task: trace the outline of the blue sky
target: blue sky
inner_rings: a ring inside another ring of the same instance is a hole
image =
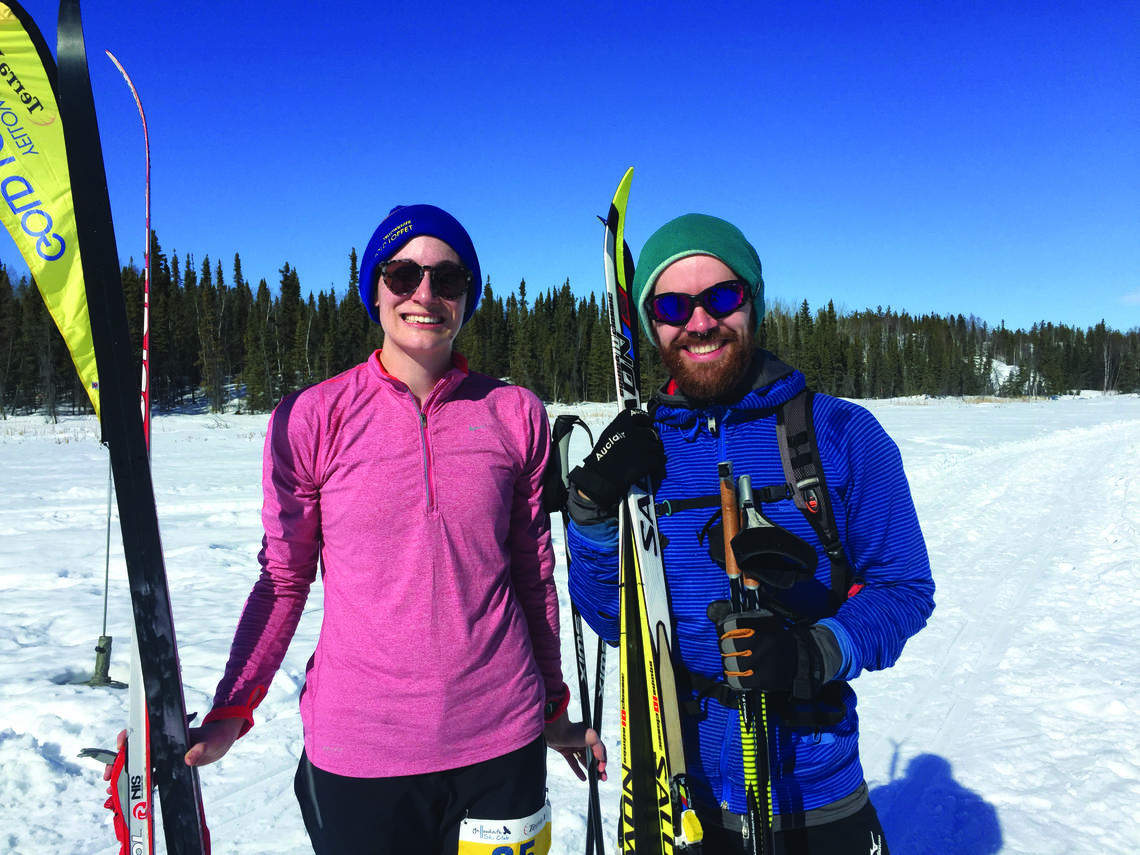
[[[627,165],[635,167],[626,234],[635,254],[654,229],[675,215],[700,210],[740,225],[762,258],[769,300],[850,310],[887,306],[917,314],[972,314],[992,325],[1027,328],[1038,320],[1127,330],[1140,326],[1140,7],[1135,2],[945,3],[906,2],[464,3],[204,3],[87,0],[82,9],[121,260],[142,263],[144,147],[135,102],[103,50],[112,49],[136,82],[147,114],[152,156],[152,224],[165,251],[221,262],[228,281],[238,251],[246,279],[276,284],[284,262],[298,269],[305,290],[346,291],[350,249],[360,250],[392,205],[428,201],[452,211],[468,228],[495,293],[505,296],[525,278],[530,295],[567,280],[580,296],[602,288],[601,228],[597,221]],[[57,3],[27,0],[26,7],[54,51]],[[9,238],[2,239],[0,261],[24,270]]]

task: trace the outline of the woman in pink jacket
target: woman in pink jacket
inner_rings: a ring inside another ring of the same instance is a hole
[[[300,700],[305,746],[294,784],[311,841],[317,853],[462,852],[462,842],[495,843],[545,853],[551,836],[545,794],[545,746],[561,751],[577,774],[592,752],[604,780],[605,751],[594,732],[569,721],[560,661],[558,605],[548,518],[542,507],[542,478],[550,447],[546,413],[532,392],[470,371],[452,341],[473,313],[482,289],[478,259],[467,232],[451,215],[429,204],[396,207],[377,228],[361,261],[360,292],[370,315],[385,330],[384,346],[361,365],[282,400],[271,418],[264,451],[261,574],[245,606],[212,710],[193,733],[186,763],[199,766],[219,759],[253,724],[252,714],[280,665],[319,567],[324,591],[324,619]]]

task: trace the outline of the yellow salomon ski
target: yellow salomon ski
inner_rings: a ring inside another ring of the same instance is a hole
[[[702,837],[701,827],[690,805],[680,727],[680,714],[672,663],[672,624],[651,484],[646,480],[631,487],[619,516],[620,569],[620,673],[622,793],[618,848],[622,854],[653,855],[694,852]],[[633,273],[632,258],[624,240],[624,219],[633,169],[628,169],[619,185],[607,216],[604,249],[607,295],[619,406],[625,409],[640,407],[636,319],[628,289]]]

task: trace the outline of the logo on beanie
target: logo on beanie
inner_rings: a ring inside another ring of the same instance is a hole
[[[412,230],[412,221],[408,219],[402,222],[389,231],[384,237],[381,246],[380,252],[381,254],[402,235],[406,234]]]

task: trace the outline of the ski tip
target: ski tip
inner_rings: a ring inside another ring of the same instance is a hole
[[[615,193],[615,201],[620,199],[624,202],[627,198],[632,181],[634,171],[634,167],[630,165],[625,172],[621,180]]]
[[[624,218],[634,169],[631,165],[624,174],[614,194],[606,222],[607,229],[615,234],[615,246],[624,246]]]

